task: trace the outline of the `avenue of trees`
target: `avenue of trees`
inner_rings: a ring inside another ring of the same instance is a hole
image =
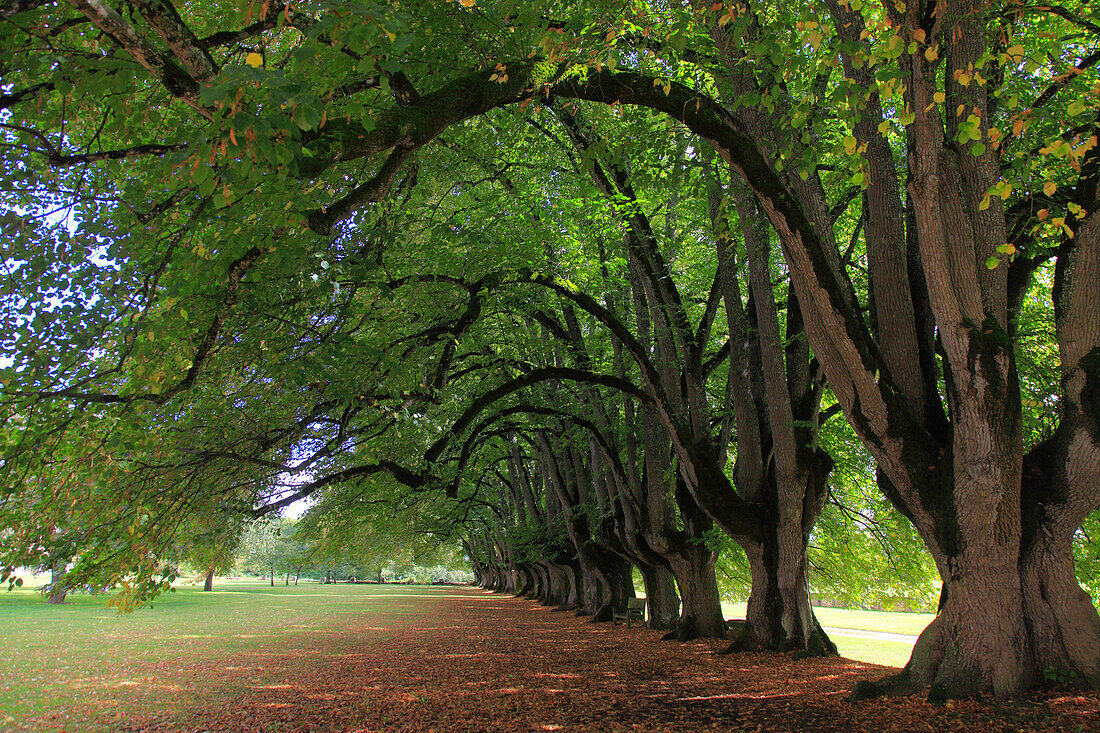
[[[122,607],[165,590],[177,559],[222,570],[248,522],[309,498],[301,536],[315,552],[395,552],[367,536],[464,550],[479,583],[607,620],[643,579],[651,623],[675,638],[728,637],[730,651],[837,652],[811,610],[810,592],[841,573],[893,572],[901,589],[939,578],[938,612],[901,674],[854,690],[855,698],[926,690],[936,700],[984,692],[1014,696],[1051,675],[1100,688],[1100,568],[1100,8],[1095,3],[964,0],[827,0],[795,3],[694,0],[306,2],[203,0],[6,0],[0,9],[0,220],[4,285],[0,297],[0,567],[57,567],[74,586],[122,586]],[[726,629],[716,573],[719,551],[736,557],[748,598],[747,618]]]

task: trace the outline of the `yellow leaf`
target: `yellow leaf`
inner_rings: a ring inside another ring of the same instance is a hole
[[[263,65],[263,58],[261,54],[256,52],[249,52],[245,58],[245,63],[255,68]]]
[[[1057,185],[1051,181],[1046,181],[1043,186],[1044,193],[1048,196],[1053,195],[1057,189]]]
[[[945,102],[946,97],[944,91],[937,91],[934,95],[934,99],[935,103],[941,104]]]
[[[460,0],[460,4],[464,7],[469,8],[473,7],[475,4],[475,0]]]

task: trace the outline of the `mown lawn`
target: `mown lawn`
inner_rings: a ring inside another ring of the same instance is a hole
[[[33,590],[0,591],[0,625],[9,647],[0,658],[0,730],[34,718],[33,730],[41,729],[44,715],[58,714],[50,724],[59,730],[88,730],[89,720],[117,715],[105,728],[121,727],[130,716],[177,711],[203,704],[216,704],[234,695],[233,679],[256,674],[239,660],[262,665],[263,657],[282,649],[305,653],[318,639],[332,640],[352,620],[378,614],[378,634],[399,626],[412,609],[391,603],[411,596],[438,597],[441,588],[389,585],[380,587],[303,583],[298,586],[220,580],[209,594],[187,584],[153,601],[152,607],[121,616],[106,606],[106,598],[72,594],[64,605],[50,606]]]
[[[935,616],[929,613],[910,613],[855,610],[815,607],[815,613],[822,626],[837,628],[900,634],[919,635]],[[906,664],[911,654],[913,645],[902,641],[873,639],[833,632],[829,636],[836,644],[842,656],[871,663],[900,667]],[[745,603],[724,603],[723,608],[726,618],[745,618]]]

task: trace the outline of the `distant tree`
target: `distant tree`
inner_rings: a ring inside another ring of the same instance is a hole
[[[213,589],[214,574],[227,572],[233,565],[242,530],[240,521],[229,514],[223,513],[207,520],[195,519],[195,532],[187,541],[183,559],[198,570],[204,578],[203,591],[209,591]]]
[[[257,572],[268,579],[273,587],[276,573],[294,553],[295,548],[282,534],[287,521],[277,518],[259,520],[247,525],[241,537],[236,564],[248,571]]]

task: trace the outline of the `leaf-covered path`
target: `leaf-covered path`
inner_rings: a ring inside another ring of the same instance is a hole
[[[1100,697],[1063,692],[1009,704],[962,702],[940,709],[915,698],[850,705],[843,698],[858,679],[880,677],[887,669],[845,660],[817,660],[795,663],[780,655],[715,656],[719,644],[661,642],[657,631],[594,623],[523,600],[465,587],[446,592],[391,594],[355,623],[315,634],[315,643],[301,648],[261,648],[203,673],[223,677],[219,684],[224,692],[181,718],[132,720],[127,730],[204,731],[349,731],[732,730],[736,731],[925,730],[1017,731],[1022,730],[1100,730]]]

